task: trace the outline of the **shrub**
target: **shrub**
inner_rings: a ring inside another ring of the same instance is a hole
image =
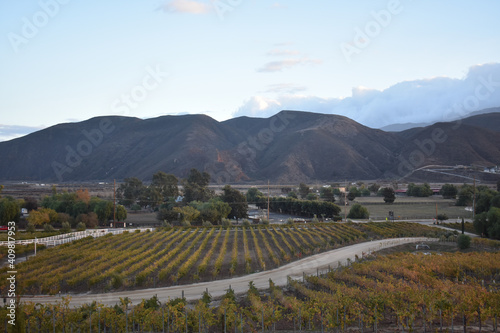
[[[222,225],[225,229],[226,228],[231,226],[231,221],[229,219],[223,218],[222,221]]]
[[[86,226],[84,222],[79,222],[76,227],[77,231],[82,231],[86,230]]]
[[[191,227],[191,223],[187,220],[185,220],[181,222],[181,226],[184,227]]]
[[[171,225],[168,221],[164,220],[162,224],[162,227],[166,230],[168,231],[172,229],[173,228],[172,223]]]
[[[54,232],[55,230],[53,226],[47,223],[47,224],[44,225],[44,231],[47,232]]]
[[[249,227],[250,225],[250,221],[247,219],[243,219],[242,221],[242,225],[246,227]]]
[[[471,241],[471,237],[467,235],[463,234],[460,234],[458,237],[457,242],[459,249],[464,250],[469,248],[470,246]]]
[[[212,223],[208,221],[204,221],[202,225],[204,227],[212,227],[213,225]]]
[[[71,227],[69,222],[63,222],[62,224],[62,228],[60,230],[61,232],[66,233],[71,232]]]
[[[36,231],[36,228],[34,224],[32,223],[28,223],[27,227],[26,228],[26,232],[33,233]]]
[[[270,223],[271,222],[267,219],[262,219],[261,223],[264,225],[269,225]]]
[[[292,218],[288,218],[286,222],[286,226],[287,225],[293,226],[294,224],[294,220]]]

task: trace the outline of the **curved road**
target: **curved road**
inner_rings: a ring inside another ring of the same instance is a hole
[[[109,306],[119,303],[119,297],[128,297],[132,300],[132,304],[138,304],[144,299],[148,299],[156,294],[162,302],[181,297],[183,292],[186,300],[195,300],[200,299],[202,294],[207,288],[212,297],[222,296],[230,286],[237,294],[246,292],[250,281],[254,282],[255,286],[260,289],[265,289],[269,287],[269,278],[278,286],[286,286],[288,276],[294,279],[301,279],[304,273],[308,275],[316,274],[317,270],[325,272],[329,267],[336,268],[339,262],[345,264],[348,259],[353,260],[357,254],[360,258],[364,254],[401,244],[426,241],[437,241],[437,239],[423,238],[397,238],[361,243],[314,255],[288,264],[275,269],[229,279],[168,287],[115,292],[100,294],[80,294],[72,295],[70,305],[75,307],[96,301]],[[61,296],[47,296],[23,297],[22,301],[30,301],[38,303],[54,303],[61,300]]]

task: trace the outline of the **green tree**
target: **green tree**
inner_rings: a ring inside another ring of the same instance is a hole
[[[153,175],[152,182],[151,186],[157,189],[163,198],[163,201],[167,201],[168,198],[177,197],[179,193],[178,186],[179,181],[175,175],[171,174],[167,174],[163,171],[159,171]]]
[[[465,184],[459,189],[457,200],[455,205],[458,206],[471,206],[473,202],[473,199],[474,189],[471,185]]]
[[[213,192],[208,189],[208,185],[210,181],[210,175],[206,172],[200,173],[196,168],[191,169],[187,178],[183,181],[184,189],[184,202],[189,203],[193,201],[200,201],[204,202],[209,200],[213,196]]]
[[[491,225],[488,230],[491,238],[498,239],[500,240],[500,208],[495,207],[491,207],[487,214],[487,218],[489,222]]]
[[[425,183],[421,185],[416,185],[413,183],[408,184],[407,193],[408,196],[421,197],[425,197],[432,196],[433,192],[430,187],[429,183]]]
[[[122,205],[117,205],[116,207],[116,211],[115,216],[117,221],[125,221],[127,217],[127,212],[126,208]]]
[[[0,200],[0,224],[3,225],[7,225],[7,223],[11,221],[15,222],[19,222],[20,214],[20,208],[18,202],[11,197],[6,197],[1,199]]]
[[[308,195],[307,193],[306,200],[317,200],[318,198],[318,196],[314,193],[309,193]]]
[[[440,190],[440,194],[446,199],[455,199],[458,193],[458,189],[455,185],[451,184],[444,184]]]
[[[475,208],[475,212],[476,214],[489,211],[491,204],[492,199],[494,198],[497,193],[496,191],[493,191],[488,188],[481,190],[477,195]]]
[[[220,224],[223,219],[227,217],[231,210],[231,208],[228,203],[223,202],[220,198],[213,198],[206,202],[194,201],[189,204],[200,212],[200,216],[201,220],[210,222],[214,224]]]
[[[369,213],[366,207],[363,207],[362,205],[355,203],[357,204],[352,205],[352,206],[347,217],[349,218],[364,219],[368,219],[369,217]]]
[[[372,184],[367,188],[373,193],[377,193],[380,188],[380,185],[376,183],[374,183]]]
[[[288,198],[291,198],[298,199],[298,197],[295,191],[290,191],[287,195]]]
[[[190,206],[187,206],[183,207],[174,207],[173,212],[178,214],[179,217],[182,222],[188,222],[190,223],[195,220],[200,216],[200,211],[199,211],[195,208]]]
[[[120,203],[126,206],[130,206],[136,202],[141,197],[142,193],[145,189],[145,187],[142,182],[142,181],[134,177],[129,178],[125,178],[123,183],[118,187],[117,192],[117,196],[120,201]]]
[[[335,202],[335,198],[334,194],[333,189],[332,187],[322,187],[320,191],[320,197],[326,201],[331,202]]]
[[[471,240],[470,236],[462,234],[461,233],[458,237],[457,241],[458,247],[462,250],[468,249],[470,246]]]
[[[263,196],[263,193],[259,191],[256,187],[252,187],[247,190],[246,197],[248,203],[256,203],[259,196]]]
[[[109,201],[101,200],[97,205],[94,210],[94,211],[97,215],[98,220],[102,223],[104,223],[109,220],[113,218],[113,203]]]
[[[223,189],[223,193],[221,196],[222,201],[228,203],[231,208],[229,215],[229,217],[244,218],[248,217],[248,207],[247,200],[246,196],[239,191],[235,189],[233,189],[230,185],[226,185]]]
[[[299,186],[299,194],[303,199],[307,197],[307,196],[310,192],[310,187],[303,183],[300,183]]]
[[[383,199],[385,203],[393,203],[395,200],[395,193],[393,189],[389,187],[385,187],[380,190],[380,192],[384,198],[385,199]]]

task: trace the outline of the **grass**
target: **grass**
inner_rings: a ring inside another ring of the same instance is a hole
[[[396,219],[433,219],[436,215],[436,204],[438,214],[446,214],[452,222],[458,217],[468,219],[472,219],[472,212],[465,211],[465,207],[454,206],[455,200],[444,199],[441,197],[428,197],[424,198],[408,197],[397,197],[393,204],[385,204],[382,197],[358,197],[353,201],[359,203],[368,209],[371,219],[385,219],[388,215],[388,211],[394,211],[394,215]]]

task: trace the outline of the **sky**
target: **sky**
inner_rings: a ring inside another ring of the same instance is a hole
[[[86,1],[64,0],[14,1],[0,0],[0,142],[60,123],[81,121],[98,116],[115,115],[148,118],[164,115],[205,114],[220,121],[240,116],[268,117],[282,110],[296,110],[345,115],[369,127],[378,128],[395,123],[450,121],[471,111],[500,106],[500,2],[496,0],[467,1],[459,0],[355,0],[351,1],[329,0],[128,0]]]

